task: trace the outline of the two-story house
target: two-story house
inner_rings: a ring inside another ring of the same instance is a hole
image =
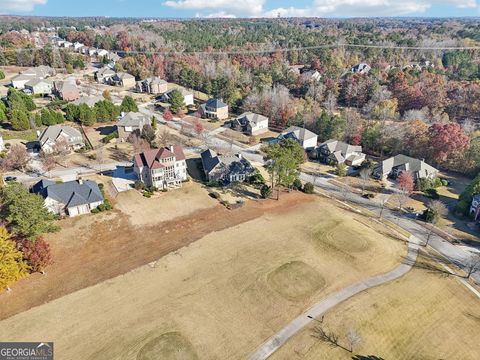
[[[187,170],[184,152],[181,146],[176,145],[157,149],[148,150],[134,156],[134,170],[138,178],[147,186],[162,189],[181,187],[183,181],[187,181]]]
[[[136,85],[136,89],[137,91],[142,93],[157,94],[162,94],[168,91],[168,82],[158,77],[149,77],[144,80],[141,81],[137,81]]]
[[[217,155],[217,153],[209,149],[201,153],[201,158],[204,171],[207,180],[212,181],[217,181],[225,183],[238,182],[242,182],[246,180],[251,176],[255,174],[255,169],[247,159],[243,158],[241,154],[231,155]]]
[[[231,124],[232,129],[243,132],[248,135],[256,135],[264,133],[268,131],[269,119],[262,115],[250,112],[245,112],[232,121]]]
[[[318,135],[304,128],[296,126],[291,126],[285,130],[279,135],[279,139],[293,139],[297,141],[305,150],[310,150],[315,149],[317,145]]]
[[[80,149],[85,146],[82,134],[78,130],[74,128],[69,126],[58,125],[54,125],[46,128],[40,135],[38,139],[39,144],[42,151],[46,153],[50,153],[55,150],[55,146],[61,142],[64,142],[71,151]]]
[[[139,112],[129,112],[127,113],[122,113],[117,124],[117,128],[118,138],[122,141],[126,141],[131,134],[135,132],[141,133],[145,125],[149,124],[149,120],[147,116]]]
[[[227,119],[229,115],[228,110],[228,105],[223,102],[222,100],[218,99],[210,99],[205,103],[200,105],[198,110],[200,115],[205,118],[223,120]]]
[[[340,163],[344,163],[350,166],[358,166],[362,164],[366,157],[364,153],[362,153],[362,147],[349,144],[338,140],[330,139],[323,143],[316,149],[316,154],[318,159],[323,162],[332,165],[336,165]]]

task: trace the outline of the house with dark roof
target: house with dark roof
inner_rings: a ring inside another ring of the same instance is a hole
[[[409,171],[415,180],[422,179],[432,179],[436,177],[438,173],[437,169],[431,166],[422,160],[409,157],[405,155],[400,154],[384,160],[380,162],[374,167],[372,175],[379,179],[385,179],[388,177],[394,179],[403,171]]]
[[[71,151],[80,149],[85,146],[82,134],[78,130],[74,128],[69,126],[58,125],[54,125],[46,128],[40,135],[38,139],[39,144],[42,151],[46,153],[51,153],[54,149],[57,144],[61,142],[64,142]]]
[[[109,85],[118,86],[127,88],[131,88],[135,87],[136,83],[135,78],[134,76],[128,73],[124,72],[118,72],[110,78]]]
[[[371,69],[371,68],[368,64],[364,63],[361,63],[356,65],[351,68],[351,72],[354,73],[363,74],[367,74]]]
[[[362,147],[349,144],[338,140],[330,139],[319,145],[316,150],[316,154],[318,159],[323,162],[328,164],[335,165],[340,163],[344,163],[350,166],[358,166],[362,164],[366,157],[364,153],[362,153]]]
[[[139,112],[130,112],[126,113],[122,113],[117,124],[117,128],[118,136],[121,141],[126,141],[130,135],[134,132],[138,131],[140,134],[145,125],[149,124],[149,120],[147,116]]]
[[[109,84],[112,80],[113,76],[117,73],[108,66],[104,66],[104,67],[95,72],[94,76],[95,76],[96,81],[100,83]]]
[[[472,200],[469,213],[475,221],[480,221],[480,194],[477,194],[472,197]]]
[[[199,105],[198,111],[201,116],[205,118],[223,120],[227,119],[229,115],[228,112],[228,105],[224,103],[221,99],[209,99],[206,103]]]
[[[138,179],[142,181],[147,187],[155,187],[159,189],[165,189],[181,187],[182,183],[187,180],[187,170],[185,156],[182,147],[177,145],[156,149],[148,150],[134,156],[134,171]]]
[[[283,131],[278,137],[280,140],[285,139],[293,139],[297,141],[305,150],[310,150],[315,149],[317,145],[318,135],[304,128],[296,126],[291,126]]]
[[[30,189],[33,193],[41,195],[44,199],[44,206],[51,212],[60,215],[66,215],[71,217],[89,213],[103,203],[104,199],[101,191],[96,182],[89,180],[76,180],[63,183],[58,183],[48,180],[41,180]]]
[[[256,135],[267,132],[268,130],[269,119],[262,115],[250,112],[245,112],[232,121],[231,124],[232,129],[243,132],[248,135]]]
[[[215,151],[208,149],[201,153],[201,159],[205,175],[208,181],[217,181],[225,183],[238,182],[242,182],[246,180],[251,176],[255,174],[255,170],[248,160],[244,158],[240,153],[235,155],[218,155]]]

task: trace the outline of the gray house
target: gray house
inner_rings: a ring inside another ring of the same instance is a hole
[[[31,191],[42,196],[45,200],[45,206],[50,212],[61,215],[67,215],[71,217],[89,213],[103,203],[104,198],[100,189],[95,181],[85,180],[78,180],[62,183],[58,183],[48,180],[41,180],[32,187]]]
[[[168,91],[168,82],[158,77],[150,77],[146,79],[141,81],[137,81],[136,84],[136,89],[137,91],[142,93],[157,94],[162,94]]]
[[[150,122],[147,116],[139,112],[129,112],[125,114],[123,112],[117,124],[118,137],[122,141],[126,141],[131,134],[136,131],[141,132],[144,126],[150,123]]]
[[[335,165],[340,163],[344,163],[350,166],[360,166],[365,159],[365,155],[362,151],[362,147],[349,144],[338,140],[331,139],[319,145],[319,146],[315,151],[316,157],[321,161],[328,164]]]
[[[248,160],[244,159],[241,154],[231,155],[218,155],[212,150],[209,149],[201,153],[201,158],[206,178],[210,181],[213,180],[225,183],[238,182],[244,181],[255,174],[255,170]]]
[[[41,149],[46,153],[51,153],[54,149],[56,144],[60,142],[65,142],[70,149],[71,150],[77,150],[85,146],[85,144],[81,133],[76,129],[70,126],[54,125],[46,128],[40,135],[38,139],[39,144]]]
[[[25,83],[24,87],[24,91],[32,94],[39,95],[48,95],[52,93],[53,87],[53,82],[46,79],[34,78]]]
[[[429,165],[425,161],[409,157],[405,155],[400,154],[384,160],[378,163],[373,170],[373,176],[379,179],[385,179],[388,177],[395,179],[402,171],[409,171],[415,180],[422,179],[432,179],[436,177],[438,173],[437,169]]]
[[[232,120],[231,125],[232,129],[243,132],[249,135],[257,135],[263,133],[268,132],[268,128],[269,120],[268,118],[262,115],[250,112],[245,112],[238,117],[234,120]]]

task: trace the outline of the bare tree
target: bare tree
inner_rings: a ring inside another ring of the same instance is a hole
[[[71,149],[69,145],[67,140],[64,138],[62,138],[57,140],[52,148],[52,152],[56,155],[58,156],[58,160],[61,164],[63,162],[62,160],[66,159],[66,157],[71,151]]]
[[[157,133],[157,137],[156,140],[157,146],[162,147],[169,145],[172,138],[172,136],[170,132],[167,128],[163,128],[162,130]]]
[[[383,213],[385,209],[387,203],[389,199],[389,198],[388,194],[380,194],[379,198],[378,196],[380,207],[379,219],[381,220],[383,216]]]
[[[137,154],[149,149],[150,149],[149,143],[136,134],[131,134],[128,139],[128,140],[132,145],[134,149],[134,153]]]
[[[56,155],[52,152],[46,152],[42,151],[40,154],[40,159],[44,170],[48,175],[48,177],[51,177],[51,172],[55,167],[57,163]]]
[[[96,149],[96,155],[95,153],[96,160],[99,166],[100,174],[102,171],[103,165],[105,161],[105,151],[104,146],[101,146]]]
[[[314,326],[314,331],[312,336],[328,344],[329,346],[334,347],[338,347],[343,348],[339,343],[339,339],[338,335],[334,333],[324,329],[323,328],[322,326]]]
[[[370,180],[371,170],[371,169],[367,167],[363,167],[365,168],[362,168],[359,174],[361,182],[362,190],[362,194],[364,194],[366,186],[367,186]]]
[[[340,192],[342,196],[343,201],[346,202],[350,193],[352,192],[352,188],[348,184],[344,183],[340,188]]]
[[[16,169],[24,171],[31,159],[25,147],[17,144],[12,146],[6,158],[6,162],[12,169]]]
[[[350,352],[353,352],[353,349],[358,345],[361,343],[362,339],[361,337],[355,329],[351,328],[350,328],[347,333],[346,335],[346,339],[348,346]]]
[[[472,275],[480,271],[480,255],[478,254],[473,254],[475,255],[471,255],[465,265],[465,271],[466,273],[465,278],[469,279]]]

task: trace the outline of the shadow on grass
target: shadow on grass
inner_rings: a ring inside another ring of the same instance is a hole
[[[373,355],[356,355],[351,358],[353,360],[384,360],[384,358]]]

